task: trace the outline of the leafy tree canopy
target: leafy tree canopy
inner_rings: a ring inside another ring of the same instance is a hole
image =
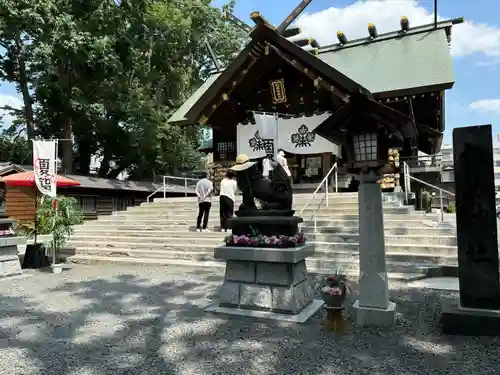
[[[201,137],[201,129],[195,126],[182,128],[169,125],[165,121],[191,94],[214,67],[206,46],[207,41],[221,64],[226,64],[241,47],[244,40],[241,30],[223,21],[219,10],[210,6],[209,0],[38,0],[0,0],[0,79],[13,83],[22,97],[24,105],[21,110],[10,109],[17,119],[9,134],[2,134],[9,146],[4,146],[0,140],[0,157],[10,156],[7,160],[18,161],[10,154],[13,142],[16,133],[24,131],[28,138],[39,136],[73,140],[60,142],[60,152],[65,172],[88,174],[92,154],[102,157],[99,176],[113,178],[125,170],[135,179],[150,179],[158,175],[175,173],[178,169],[195,168],[200,165],[201,156],[197,151]],[[23,137],[25,153],[28,145]]]

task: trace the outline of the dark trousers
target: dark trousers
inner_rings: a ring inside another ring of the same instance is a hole
[[[210,209],[211,207],[211,202],[203,202],[199,203],[199,210],[197,220],[197,229],[205,229],[207,228]],[[202,220],[203,218],[203,227],[201,226]]]
[[[226,229],[230,229],[228,220],[232,218],[233,217],[234,209],[234,201],[228,197],[226,196],[220,196],[219,201],[220,199],[220,215],[221,229],[225,230]]]

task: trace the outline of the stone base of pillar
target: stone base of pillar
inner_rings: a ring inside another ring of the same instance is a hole
[[[359,304],[359,300],[356,300],[353,306],[357,313],[357,325],[360,326],[373,325],[381,327],[389,327],[395,324],[396,318],[396,303],[392,302],[388,302],[388,307],[385,309],[381,309],[369,307],[361,306]]]
[[[18,250],[17,245],[21,245],[26,243],[25,239],[21,237],[4,237],[0,239],[0,278],[18,276],[23,274],[18,254]]]
[[[443,334],[455,335],[476,336],[500,336],[500,310],[473,309],[460,306],[460,299],[452,301],[444,300],[442,306],[442,310],[440,322]]]
[[[224,281],[217,294],[217,302],[207,307],[205,311],[297,322],[306,322],[323,304],[323,300],[314,300],[304,258],[314,253],[314,245],[305,245],[295,248],[278,249],[274,248],[258,248],[223,246],[215,249],[215,258],[221,258],[226,260],[226,269]]]

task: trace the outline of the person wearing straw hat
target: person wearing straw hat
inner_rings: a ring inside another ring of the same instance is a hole
[[[249,159],[248,155],[244,154],[239,154],[236,159],[236,163],[230,169],[236,172],[237,184],[238,188],[242,193],[243,202],[238,211],[247,210],[256,210],[255,198],[261,202],[261,208],[266,209],[291,210],[292,200],[292,193],[291,180],[284,169],[279,163],[273,162],[273,176],[271,180],[263,178],[257,166],[257,162]]]
[[[235,165],[230,168],[232,170],[236,172],[239,172],[244,171],[248,169],[254,165],[258,163],[254,161],[250,161],[249,156],[245,154],[239,154],[236,158]]]
[[[254,209],[256,208],[253,196],[253,193],[251,193],[252,188],[250,179],[252,178],[247,175],[246,171],[254,166],[258,163],[254,161],[250,161],[248,154],[239,154],[236,158],[235,165],[229,168],[236,173],[237,184],[238,188],[242,193],[242,205],[240,205],[240,209]],[[258,174],[261,178],[259,171],[254,171],[254,174]],[[249,172],[252,174],[250,170]]]

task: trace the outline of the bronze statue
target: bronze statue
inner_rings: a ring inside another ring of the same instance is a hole
[[[283,214],[284,211],[288,211],[284,216],[289,216],[293,215],[292,206],[292,191],[291,180],[281,165],[275,162],[271,162],[272,170],[272,176],[271,180],[264,179],[259,170],[256,162],[250,161],[248,155],[244,154],[239,154],[236,159],[236,163],[231,169],[236,172],[237,184],[243,196],[243,202],[238,209],[244,214],[247,210],[248,216],[252,215],[252,211],[256,215],[266,215],[265,211],[279,211]],[[262,202],[262,208],[258,210],[255,203],[255,198]]]

